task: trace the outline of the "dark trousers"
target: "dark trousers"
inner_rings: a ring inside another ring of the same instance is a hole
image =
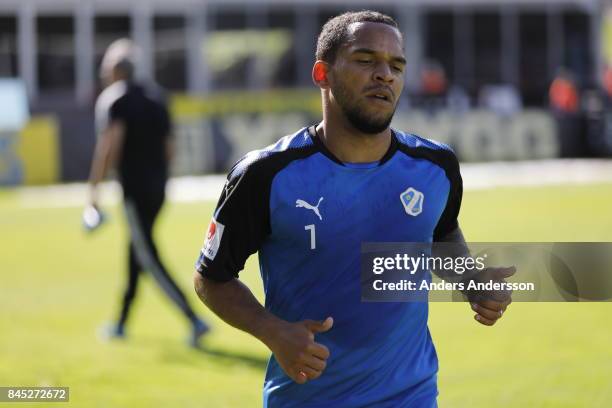
[[[196,316],[187,301],[183,293],[170,276],[160,259],[152,234],[155,220],[163,204],[165,198],[164,187],[150,191],[134,193],[124,192],[124,200],[125,210],[130,232],[129,255],[128,280],[124,295],[119,321],[119,325],[123,328],[128,318],[130,309],[136,294],[140,273],[146,270],[150,273],[161,288],[170,299],[192,323],[196,320]]]

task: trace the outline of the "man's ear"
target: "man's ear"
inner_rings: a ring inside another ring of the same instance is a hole
[[[328,72],[329,74],[329,65],[325,62],[321,60],[317,60],[314,65],[312,69],[312,78],[315,85],[322,89],[328,89],[329,87]]]

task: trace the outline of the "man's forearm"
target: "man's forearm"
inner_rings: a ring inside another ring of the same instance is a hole
[[[221,283],[204,278],[196,271],[194,275],[194,284],[196,292],[203,303],[225,322],[256,337],[269,347],[269,335],[274,332],[274,328],[281,320],[266,310],[254,296],[248,287],[237,279]]]
[[[470,257],[470,251],[460,227],[457,227],[456,229],[450,232],[433,244],[433,248],[432,255],[442,258],[451,257],[451,258],[462,257]],[[457,282],[463,280],[467,275],[464,276],[457,274],[454,271],[434,269],[431,271],[436,274],[439,278],[452,282]]]
[[[115,165],[121,152],[124,136],[124,126],[120,123],[115,121],[110,124],[99,138],[96,145],[90,173],[89,182],[93,188],[104,179],[110,168]]]
[[[457,245],[465,247],[465,252],[469,253],[469,250],[463,234],[459,226],[456,229],[450,232],[443,237],[441,238],[439,242],[445,242],[457,244]]]
[[[89,178],[89,204],[97,205],[98,197],[97,186],[104,178],[107,171],[109,151],[108,141],[104,140],[99,140],[95,148]]]
[[[95,148],[90,172],[89,183],[93,186],[95,186],[104,179],[105,175],[106,175],[110,153],[110,149],[106,140],[99,140]]]

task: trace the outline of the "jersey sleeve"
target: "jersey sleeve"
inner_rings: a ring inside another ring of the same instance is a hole
[[[215,281],[224,282],[235,278],[243,268],[248,257],[259,249],[264,239],[269,233],[269,194],[262,178],[257,176],[256,170],[249,168],[241,174],[234,175],[230,172],[212,219],[210,223],[204,244],[196,264],[197,271],[207,278]]]
[[[448,234],[454,231],[459,227],[458,220],[462,200],[463,190],[463,184],[458,161],[456,155],[449,149],[444,151],[444,156],[442,161],[445,172],[450,183],[450,188],[445,208],[438,222],[434,231],[434,241],[439,241]]]
[[[110,116],[111,104],[107,99],[109,98],[100,98],[97,102],[95,108],[95,125],[96,135],[99,137],[105,130],[108,126],[110,122]]]
[[[104,89],[96,101],[95,108],[95,129],[98,136],[107,128],[111,120],[111,112],[114,104],[125,94],[126,90],[125,82],[118,82]]]

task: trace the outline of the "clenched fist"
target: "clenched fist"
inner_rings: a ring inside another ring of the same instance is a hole
[[[288,376],[297,383],[302,384],[309,380],[317,379],[326,368],[326,362],[329,357],[330,353],[327,347],[315,342],[315,334],[325,332],[331,329],[333,325],[333,319],[329,317],[323,321],[306,320],[292,323],[284,321],[277,322],[272,331],[266,338],[265,342],[271,350],[280,366]]]

